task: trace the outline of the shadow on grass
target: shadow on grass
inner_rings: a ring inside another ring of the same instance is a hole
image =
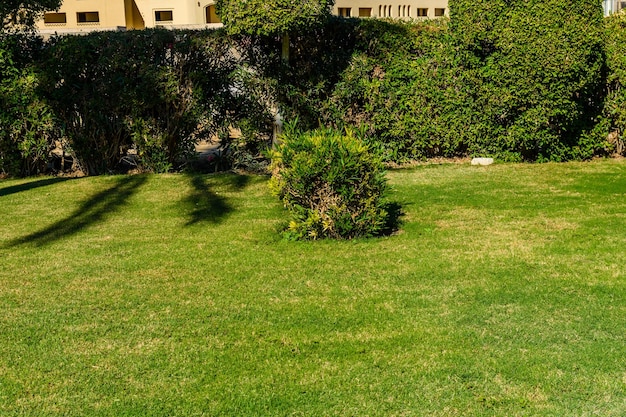
[[[223,185],[232,190],[242,190],[249,182],[251,177],[244,175],[227,175],[223,176],[209,177],[202,175],[191,175],[190,181],[193,188],[192,192],[185,200],[186,205],[191,209],[186,226],[190,226],[196,224],[204,222],[217,223],[221,222],[225,217],[233,211],[233,207],[224,196],[220,195],[214,191],[209,183],[210,178],[214,184],[219,179],[219,185]]]
[[[146,181],[147,177],[143,176],[126,176],[120,178],[115,185],[92,196],[87,200],[77,209],[67,217],[42,230],[12,241],[6,245],[7,248],[25,244],[33,244],[37,246],[42,246],[57,241],[75,234],[92,225],[103,221],[107,217],[116,212],[127,203],[128,199],[137,192],[138,188]]]
[[[52,177],[28,182],[3,188],[0,188],[0,197],[1,197],[34,189],[74,179],[76,178],[60,178]]]
[[[402,211],[402,207],[399,203],[395,202],[388,202],[384,207],[388,214],[385,224],[381,232],[381,236],[389,236],[399,231],[402,221],[401,217],[404,216],[404,212]]]

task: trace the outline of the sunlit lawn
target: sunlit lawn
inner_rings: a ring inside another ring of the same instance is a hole
[[[434,165],[390,172],[391,200],[400,203],[405,214],[399,234],[379,239],[298,243],[280,240],[277,231],[286,219],[279,202],[269,195],[265,177],[226,175],[111,176],[74,179],[0,180],[0,416],[626,416],[626,160],[585,163],[492,166]]]

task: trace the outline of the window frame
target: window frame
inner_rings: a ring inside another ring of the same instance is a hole
[[[173,15],[173,9],[155,9],[153,15],[154,13],[154,18],[155,24],[172,24],[174,20]],[[169,14],[170,19],[163,19],[161,15],[163,14]]]
[[[98,24],[100,23],[100,20],[99,11],[89,11],[87,12],[76,12],[76,14],[77,24],[81,25]],[[95,19],[90,19],[90,17],[94,17],[95,15]]]
[[[63,25],[67,24],[67,13],[63,12],[48,12],[44,14],[44,24],[47,25]],[[58,17],[62,16],[64,20],[60,21],[58,21],[55,19],[51,21],[47,21],[47,18],[53,16]]]

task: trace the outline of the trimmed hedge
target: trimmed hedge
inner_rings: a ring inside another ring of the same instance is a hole
[[[450,0],[451,30],[457,49],[462,56],[461,69],[465,74],[464,81],[470,92],[465,101],[470,109],[464,120],[475,127],[477,134],[465,137],[470,154],[487,154],[507,159],[539,161],[548,160],[586,159],[604,151],[604,139],[593,132],[594,126],[600,114],[604,97],[605,75],[605,60],[603,50],[603,14],[600,2],[593,0],[573,0],[566,3],[559,0],[530,0],[523,2],[509,2],[502,0]]]
[[[3,37],[0,46],[0,169],[12,175],[28,175],[43,171],[49,158],[49,151],[59,139],[84,174],[96,175],[119,170],[122,164],[135,164],[139,169],[160,172],[184,168],[198,140],[216,137],[228,138],[228,127],[242,127],[256,137],[267,137],[272,128],[272,119],[258,81],[246,71],[250,40],[227,37],[223,31],[187,31],[146,30],[123,32],[98,32],[85,35],[54,38],[44,44],[40,38],[28,35]]]
[[[129,148],[135,148],[141,165],[146,169],[161,172],[180,167],[198,139],[219,132],[227,122],[227,117],[236,110],[236,103],[229,89],[233,72],[237,67],[237,61],[226,39],[211,32],[178,32],[163,30],[97,33],[79,37],[69,36],[57,39],[50,43],[43,66],[46,79],[46,94],[54,106],[58,119],[62,121],[65,135],[84,171],[94,176],[114,169]]]
[[[607,93],[604,101],[603,116],[597,126],[598,133],[607,135],[607,148],[608,152],[626,156],[626,39],[626,14],[617,14],[607,18],[605,51],[608,70]]]
[[[382,150],[383,160],[396,162],[442,156],[494,156],[503,160],[534,161],[581,159],[624,150],[623,59],[624,17],[618,16],[603,20],[600,6],[593,0],[577,0],[564,5],[555,0],[522,2],[450,0],[452,18],[417,22],[332,18],[304,33],[292,33],[290,66],[281,61],[281,36],[232,36],[223,31],[173,31],[157,30],[93,33],[83,36],[66,36],[44,43],[38,38],[5,36],[0,44],[0,170],[13,175],[28,175],[45,170],[50,147],[61,139],[84,172],[93,175],[117,170],[131,153],[139,169],[162,171],[184,168],[196,141],[216,136],[229,141],[228,128],[241,128],[242,135],[230,149],[234,165],[254,161],[272,136],[274,116],[278,110],[286,120],[297,120],[300,129],[355,129],[366,142]]]
[[[452,21],[403,22],[373,19],[330,22],[316,32],[296,39],[296,48],[303,53],[296,56],[293,73],[282,101],[312,125],[318,120],[333,127],[352,126],[364,130],[368,137],[384,146],[386,160],[398,161],[438,156],[487,155],[502,159],[531,161],[585,159],[604,152],[606,139],[594,129],[602,109],[606,73],[603,50],[603,19],[599,3],[583,0],[565,5],[555,0],[550,2],[536,1],[522,3],[457,1],[451,2]],[[328,72],[328,62],[334,66],[335,79],[319,76]],[[336,27],[350,27],[350,36],[344,36]],[[311,39],[324,46],[323,50],[310,47]],[[302,74],[300,68],[310,68],[314,75]],[[332,60],[330,55],[343,56],[344,61]],[[476,14],[484,17],[475,22]]]

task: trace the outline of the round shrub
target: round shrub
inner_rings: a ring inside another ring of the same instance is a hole
[[[270,183],[270,188],[275,195],[279,196],[292,216],[286,235],[294,239],[311,239],[326,238],[345,239],[379,235],[385,227],[388,215],[382,199],[387,187],[383,165],[380,155],[350,132],[344,134],[331,130],[318,130],[305,133],[289,131],[282,136],[282,142],[271,152],[273,174]]]

